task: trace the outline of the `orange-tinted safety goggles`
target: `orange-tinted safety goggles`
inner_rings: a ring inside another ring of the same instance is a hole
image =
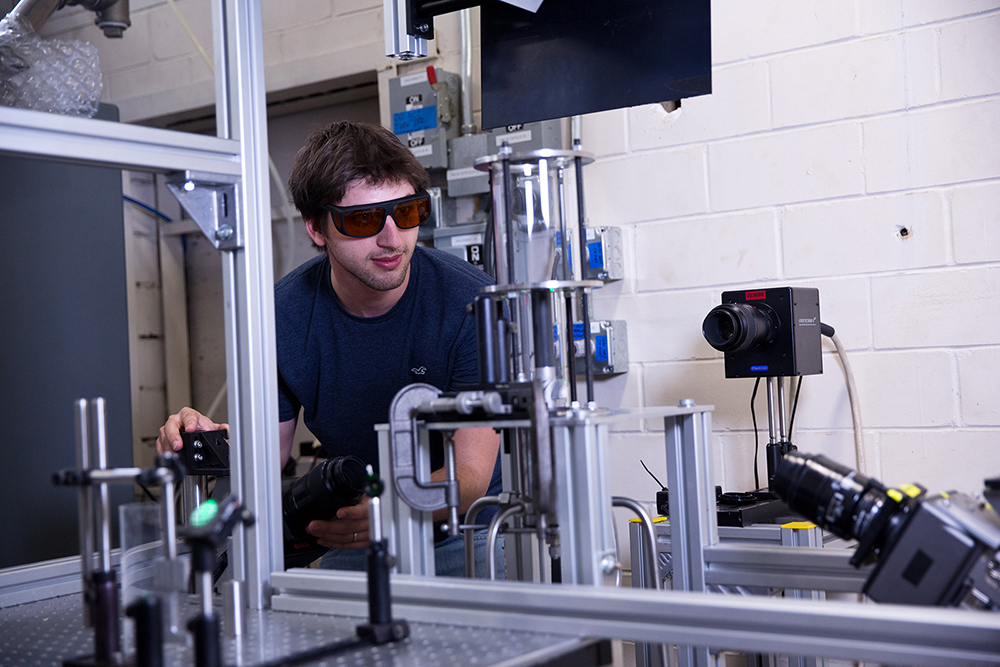
[[[333,223],[337,230],[349,237],[362,238],[374,236],[381,232],[388,216],[391,215],[398,229],[412,229],[426,221],[430,216],[430,196],[423,190],[415,194],[395,199],[377,203],[343,207],[334,205],[322,205],[323,209],[330,212]]]

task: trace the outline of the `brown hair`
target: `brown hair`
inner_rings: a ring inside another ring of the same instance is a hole
[[[342,200],[350,183],[357,180],[364,180],[373,185],[409,183],[416,191],[429,185],[429,176],[414,156],[391,131],[377,125],[344,121],[340,121],[312,134],[298,154],[289,181],[293,202],[305,220],[313,221],[325,235],[325,212],[320,206],[327,204],[335,204]]]

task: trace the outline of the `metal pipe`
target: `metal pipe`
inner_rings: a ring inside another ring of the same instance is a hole
[[[476,128],[473,121],[473,107],[472,84],[473,62],[472,28],[471,9],[462,9],[460,14],[461,22],[461,56],[462,60],[461,75],[461,135],[465,136],[475,133]]]
[[[616,507],[624,507],[633,511],[641,521],[648,537],[646,542],[647,550],[646,558],[650,563],[650,571],[653,579],[652,588],[659,589],[661,584],[661,578],[659,566],[659,560],[656,548],[656,536],[653,522],[647,511],[636,501],[627,497],[613,496],[612,505]]]
[[[463,531],[464,537],[466,576],[469,578],[475,578],[474,529],[474,522],[480,510],[487,505],[500,505],[500,500],[499,496],[484,496],[473,502],[465,513],[466,524]]]
[[[78,490],[79,537],[81,555],[81,571],[84,588],[87,589],[90,585],[94,559],[93,488],[89,485],[81,485]],[[77,467],[82,471],[90,468],[89,426],[87,401],[81,398],[76,401],[76,417],[75,421],[77,452]],[[84,623],[87,628],[92,626],[89,602],[84,595]]]
[[[37,33],[50,17],[62,5],[62,0],[21,0],[7,15],[4,20],[11,19],[27,25]]]
[[[489,570],[489,577],[491,581],[496,581],[496,572],[497,566],[495,548],[500,526],[508,518],[515,515],[524,513],[525,507],[523,503],[518,503],[497,514],[491,522],[489,529],[487,540],[487,555]]]
[[[105,572],[111,571],[111,545],[110,492],[106,482],[101,482],[99,486],[100,538],[100,558],[101,570]],[[105,400],[101,397],[92,399],[90,403],[96,431],[97,470],[107,470],[107,464],[106,409]]]

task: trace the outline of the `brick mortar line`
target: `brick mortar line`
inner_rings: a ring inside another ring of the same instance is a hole
[[[853,123],[859,123],[931,112],[951,108],[971,105],[1000,99],[1000,90],[992,93],[938,101],[911,107],[893,109],[870,114],[851,116],[795,125],[772,127],[741,134],[709,138],[662,146],[636,149],[627,152],[598,158],[599,162],[612,162],[626,159],[632,156],[686,149],[703,144],[710,146],[722,145],[761,137],[807,131],[811,129],[819,129]]]
[[[728,67],[798,53],[821,50],[825,48],[873,39],[905,34],[911,32],[949,25],[955,25],[993,16],[1000,15],[1000,7],[994,9],[920,23],[913,24],[876,32],[845,36],[833,40],[795,47],[783,50],[756,54],[733,60],[725,60],[712,63],[712,67]]]

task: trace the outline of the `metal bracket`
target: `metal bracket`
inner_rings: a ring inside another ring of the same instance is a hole
[[[241,184],[240,177],[187,170],[183,172],[175,172],[167,176],[167,185],[184,209],[192,218],[209,241],[219,250],[234,250],[244,247],[245,232],[243,228],[244,222],[238,205]]]
[[[407,505],[415,509],[428,512],[458,503],[458,484],[447,482],[421,482],[418,477],[416,449],[419,442],[416,413],[421,405],[438,397],[442,391],[426,383],[417,383],[406,386],[397,393],[390,407],[390,446],[392,453],[392,477],[395,490]]]

